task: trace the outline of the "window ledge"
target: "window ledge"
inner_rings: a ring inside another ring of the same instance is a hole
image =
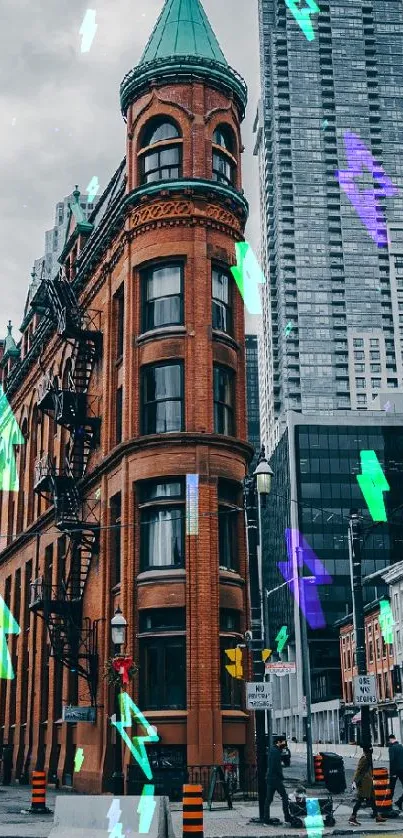
[[[184,709],[180,710],[171,710],[167,709],[155,710],[148,710],[144,709],[146,710],[141,710],[147,719],[155,719],[157,720],[163,717],[163,719],[169,718],[173,719],[174,718],[187,717],[188,711]]]
[[[232,336],[227,333],[217,329],[213,329],[212,332],[214,341],[219,341],[225,343],[235,350],[239,352],[240,350],[240,345]]]
[[[186,572],[184,568],[168,568],[164,569],[149,570],[139,573],[136,578],[137,583],[144,583],[160,581],[167,581],[167,579],[180,580],[185,580],[186,576]]]
[[[159,339],[169,336],[176,335],[184,336],[187,332],[186,326],[176,325],[172,326],[166,326],[151,330],[143,333],[137,336],[135,340],[137,345],[148,342],[152,340]]]
[[[237,718],[243,721],[247,721],[250,715],[251,714],[239,709],[238,710],[222,709],[220,714],[223,716],[231,717],[232,719]]]
[[[230,571],[220,568],[219,571],[220,582],[229,582],[229,583],[241,586],[245,585],[245,580],[240,576],[238,572],[234,571]]]

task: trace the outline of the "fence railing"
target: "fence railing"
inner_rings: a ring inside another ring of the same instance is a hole
[[[257,770],[255,765],[229,765],[227,764],[222,766],[226,780],[228,784],[231,795],[236,796],[240,799],[246,800],[257,799]],[[188,782],[192,784],[201,784],[203,789],[203,799],[207,799],[212,773],[215,766],[209,765],[202,766],[192,766],[188,767]],[[217,778],[213,799],[215,801],[224,801],[225,799],[223,784]]]

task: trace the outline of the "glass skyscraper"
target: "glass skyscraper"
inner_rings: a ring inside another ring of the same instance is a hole
[[[283,0],[259,0],[259,16],[262,92],[255,124],[255,152],[259,158],[261,188],[262,262],[267,281],[263,287],[263,372],[262,439],[272,451],[281,436],[285,410],[291,409],[309,414],[327,414],[346,409],[366,409],[378,391],[402,386],[403,302],[399,302],[399,288],[403,286],[403,246],[401,232],[403,169],[403,4],[398,0],[320,0],[320,12],[310,15],[314,37],[310,41]],[[385,233],[376,243],[339,182],[337,172],[350,171],[350,188],[369,192],[359,199],[376,205],[376,219],[370,222]],[[382,177],[363,163],[365,155],[357,150],[360,141],[368,151],[368,158],[378,162],[394,186],[395,194],[385,198]],[[349,135],[355,135],[355,161],[347,160]]]

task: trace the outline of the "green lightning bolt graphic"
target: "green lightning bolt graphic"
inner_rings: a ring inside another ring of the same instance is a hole
[[[359,485],[372,518],[376,522],[387,521],[387,517],[383,495],[383,492],[391,490],[376,454],[373,450],[364,450],[360,452],[362,474],[356,475]]]
[[[280,654],[284,648],[287,642],[288,638],[288,630],[286,625],[285,625],[283,626],[282,626],[276,638],[275,639],[278,644],[277,648],[277,652]]]

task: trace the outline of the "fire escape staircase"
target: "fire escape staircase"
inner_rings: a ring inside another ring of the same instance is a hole
[[[35,463],[34,492],[53,500],[56,526],[69,536],[70,541],[65,563],[66,579],[56,586],[52,586],[49,581],[41,577],[32,583],[30,609],[44,618],[48,628],[52,656],[58,659],[71,671],[75,671],[88,682],[92,705],[96,702],[98,660],[97,655],[97,622],[83,617],[83,598],[93,555],[99,550],[99,521],[96,514],[98,502],[82,501],[79,480],[84,476],[91,451],[99,441],[100,421],[99,398],[87,393],[94,364],[102,349],[102,334],[100,330],[100,311],[82,310],[66,277],[61,276],[56,279],[43,281],[31,303],[34,309],[47,314],[54,320],[59,334],[72,344],[71,367],[66,388],[59,388],[49,374],[45,374],[39,386],[38,408],[54,417],[55,422],[70,431],[70,438],[63,468],[57,469],[50,455],[46,454]]]

